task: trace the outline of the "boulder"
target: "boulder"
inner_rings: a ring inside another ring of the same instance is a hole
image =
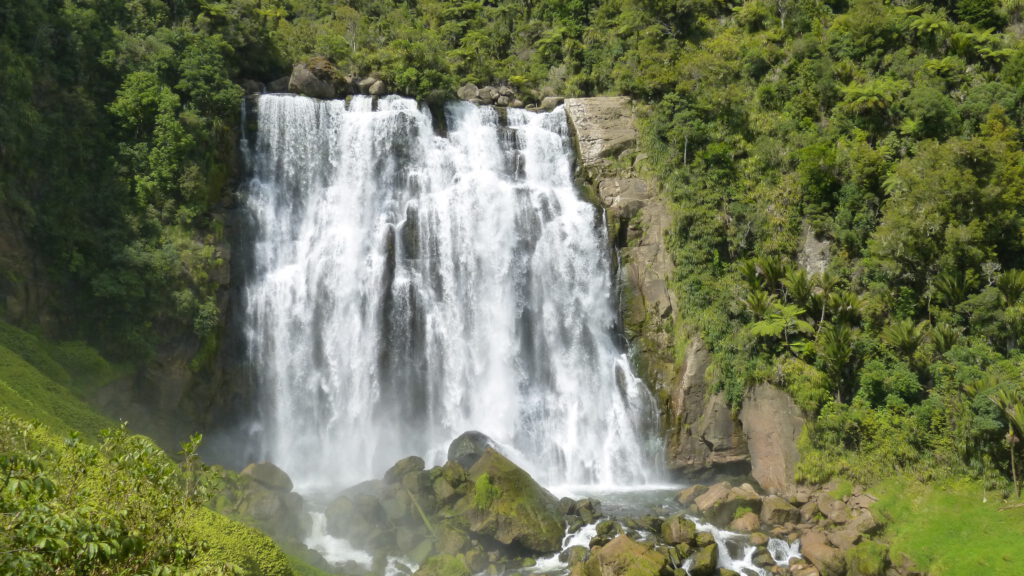
[[[259,463],[252,463],[245,467],[240,474],[250,478],[266,488],[279,491],[290,492],[293,488],[293,484],[288,475],[274,464],[267,462],[261,462]]]
[[[391,484],[400,483],[406,475],[423,471],[425,467],[423,459],[417,456],[411,456],[397,462],[389,469],[385,472],[384,479],[385,484]]]
[[[747,487],[731,487],[726,481],[712,486],[706,492],[696,499],[695,503],[700,513],[711,522],[717,525],[723,525],[728,523],[733,519],[740,508],[745,508],[756,514],[761,511],[761,499],[757,494]]]
[[[712,541],[711,543],[699,549],[692,557],[693,562],[689,570],[689,576],[712,576],[715,572],[717,567],[718,553],[718,544]]]
[[[519,109],[524,108],[525,105],[523,101],[517,98],[514,98],[509,105],[512,109],[513,108]]]
[[[501,95],[496,100],[495,104],[498,106],[507,107],[511,103],[511,99],[507,96]]]
[[[386,85],[383,80],[377,80],[372,84],[370,85],[367,91],[369,95],[374,96],[381,96],[385,94],[387,90]]]
[[[761,519],[765,524],[772,525],[782,525],[788,523],[795,523],[801,521],[801,512],[786,500],[778,496],[772,495],[766,497],[762,500]]]
[[[480,458],[488,448],[494,445],[492,440],[484,434],[477,431],[469,431],[464,433],[451,442],[447,452],[447,458],[448,462],[454,462],[466,470],[470,469]]]
[[[729,524],[729,529],[732,531],[749,533],[757,530],[760,528],[761,522],[759,516],[751,512],[749,512],[738,517]]]
[[[546,111],[552,111],[556,108],[561,105],[565,102],[565,98],[561,97],[550,96],[542,98],[540,105],[540,108]]]
[[[822,492],[818,497],[816,501],[818,509],[829,521],[838,524],[846,524],[851,518],[848,508],[844,502],[835,498],[826,492]]]
[[[685,488],[678,493],[676,497],[676,501],[683,506],[687,506],[693,503],[697,497],[698,497],[708,490],[707,486],[698,484]]]
[[[803,505],[799,509],[801,522],[806,523],[813,521],[816,516],[820,513],[816,501],[810,501]]]
[[[693,542],[697,533],[697,529],[694,523],[680,514],[675,514],[665,519],[661,526],[661,536],[663,541],[667,544],[674,545]]]
[[[318,99],[330,99],[336,96],[333,78],[330,77],[330,66],[318,61],[315,67],[313,64],[301,63],[295,65],[289,80],[288,91]]]
[[[463,557],[442,554],[428,558],[413,575],[417,576],[470,576],[471,572]]]
[[[455,506],[455,512],[469,519],[469,530],[474,533],[490,537],[507,546],[516,546],[531,552],[546,554],[560,551],[563,532],[563,521],[557,498],[538,484],[523,470],[489,446],[467,472],[472,489]]]
[[[459,99],[464,100],[470,100],[478,97],[479,88],[474,84],[468,83],[460,87],[457,91],[457,95]]]
[[[824,533],[817,531],[804,533],[801,539],[801,553],[806,558],[816,567],[822,576],[843,576],[845,572],[845,561],[842,552],[829,544],[827,537]]]
[[[667,558],[663,555],[642,544],[636,542],[625,535],[619,535],[606,545],[595,550],[585,564],[583,572],[584,576],[658,576],[667,565]]]
[[[500,86],[497,90],[498,95],[507,97],[511,99],[511,98],[515,96],[515,91],[509,86]]]
[[[861,541],[863,534],[848,527],[845,527],[841,530],[828,532],[827,535],[829,542],[845,554],[850,549],[854,547],[857,543]]]
[[[477,94],[477,98],[481,100],[486,105],[492,104],[498,95],[496,89],[491,86],[486,86],[479,89]]]
[[[360,79],[356,82],[357,88],[361,94],[369,94],[370,89],[377,81],[377,79],[373,77],[368,77]]]
[[[779,494],[787,493],[795,488],[794,476],[799,458],[797,442],[805,421],[804,416],[791,397],[784,391],[770,384],[759,384],[747,391],[740,414],[740,418],[750,455],[752,475],[765,490]]]
[[[865,541],[847,551],[846,556],[848,569],[847,576],[883,576],[886,572],[889,562],[887,547],[872,541]]]

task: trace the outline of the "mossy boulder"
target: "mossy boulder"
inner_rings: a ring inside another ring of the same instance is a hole
[[[848,576],[882,576],[885,572],[888,565],[888,549],[883,545],[873,541],[866,540],[848,550],[846,554],[846,562],[848,570]]]
[[[693,542],[697,533],[696,525],[682,514],[676,514],[664,520],[661,526],[661,537],[666,544],[674,545]]]
[[[668,561],[666,557],[644,545],[636,542],[625,535],[619,535],[606,545],[599,548],[594,551],[584,565],[583,576],[657,576],[665,567]]]
[[[470,532],[490,537],[507,546],[515,546],[534,553],[546,554],[560,551],[564,528],[557,498],[532,479],[529,474],[492,448],[487,447],[468,472],[470,491],[455,504],[454,513],[466,517]]]
[[[415,576],[470,576],[471,572],[463,557],[451,555],[441,554],[427,559],[419,569],[415,572]]]
[[[717,543],[713,542],[699,549],[692,557],[693,561],[689,571],[690,576],[712,576],[716,571],[718,559],[718,547]]]

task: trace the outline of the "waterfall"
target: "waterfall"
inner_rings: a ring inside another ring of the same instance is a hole
[[[446,105],[447,137],[435,135],[430,111],[410,99],[354,97],[348,102],[315,100],[291,95],[263,95],[256,104],[257,130],[248,153],[250,177],[241,194],[253,244],[245,294],[245,335],[260,402],[260,444],[266,456],[308,489],[338,487],[376,476],[398,459],[415,453],[437,463],[450,440],[466,430],[479,430],[494,439],[519,463],[545,483],[630,484],[646,482],[660,449],[653,400],[644,383],[634,376],[619,337],[606,233],[599,210],[581,199],[572,182],[572,151],[564,112],[538,113],[509,109],[503,117],[496,109],[459,102]]]

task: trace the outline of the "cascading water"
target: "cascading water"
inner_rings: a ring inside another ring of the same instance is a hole
[[[563,111],[541,114],[509,109],[504,123],[496,109],[455,102],[446,106],[447,137],[436,136],[429,111],[409,99],[355,97],[348,101],[318,101],[297,96],[265,95],[257,100],[258,130],[249,153],[251,177],[243,199],[254,240],[251,275],[247,282],[245,330],[261,400],[261,439],[266,455],[308,489],[344,486],[374,476],[400,458],[414,453],[431,459],[462,431],[478,429],[502,445],[517,461],[544,482],[612,485],[645,483],[660,450],[652,397],[634,374],[618,340],[607,241],[598,210],[581,199],[572,182],[570,141]]]

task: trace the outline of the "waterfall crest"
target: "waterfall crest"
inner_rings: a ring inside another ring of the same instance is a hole
[[[375,476],[399,458],[413,454],[436,460],[452,438],[469,429],[486,433],[543,483],[635,484],[647,481],[660,450],[653,399],[643,383],[635,377],[615,332],[616,316],[607,240],[598,210],[580,198],[572,183],[571,148],[564,112],[540,114],[510,109],[504,122],[495,109],[458,102],[446,105],[447,137],[436,136],[429,110],[408,99],[355,97],[348,102],[266,94],[257,100],[258,128],[249,155],[251,176],[243,191],[244,208],[255,243],[245,294],[245,335],[260,397],[261,442],[265,455],[307,488],[343,486]]]

